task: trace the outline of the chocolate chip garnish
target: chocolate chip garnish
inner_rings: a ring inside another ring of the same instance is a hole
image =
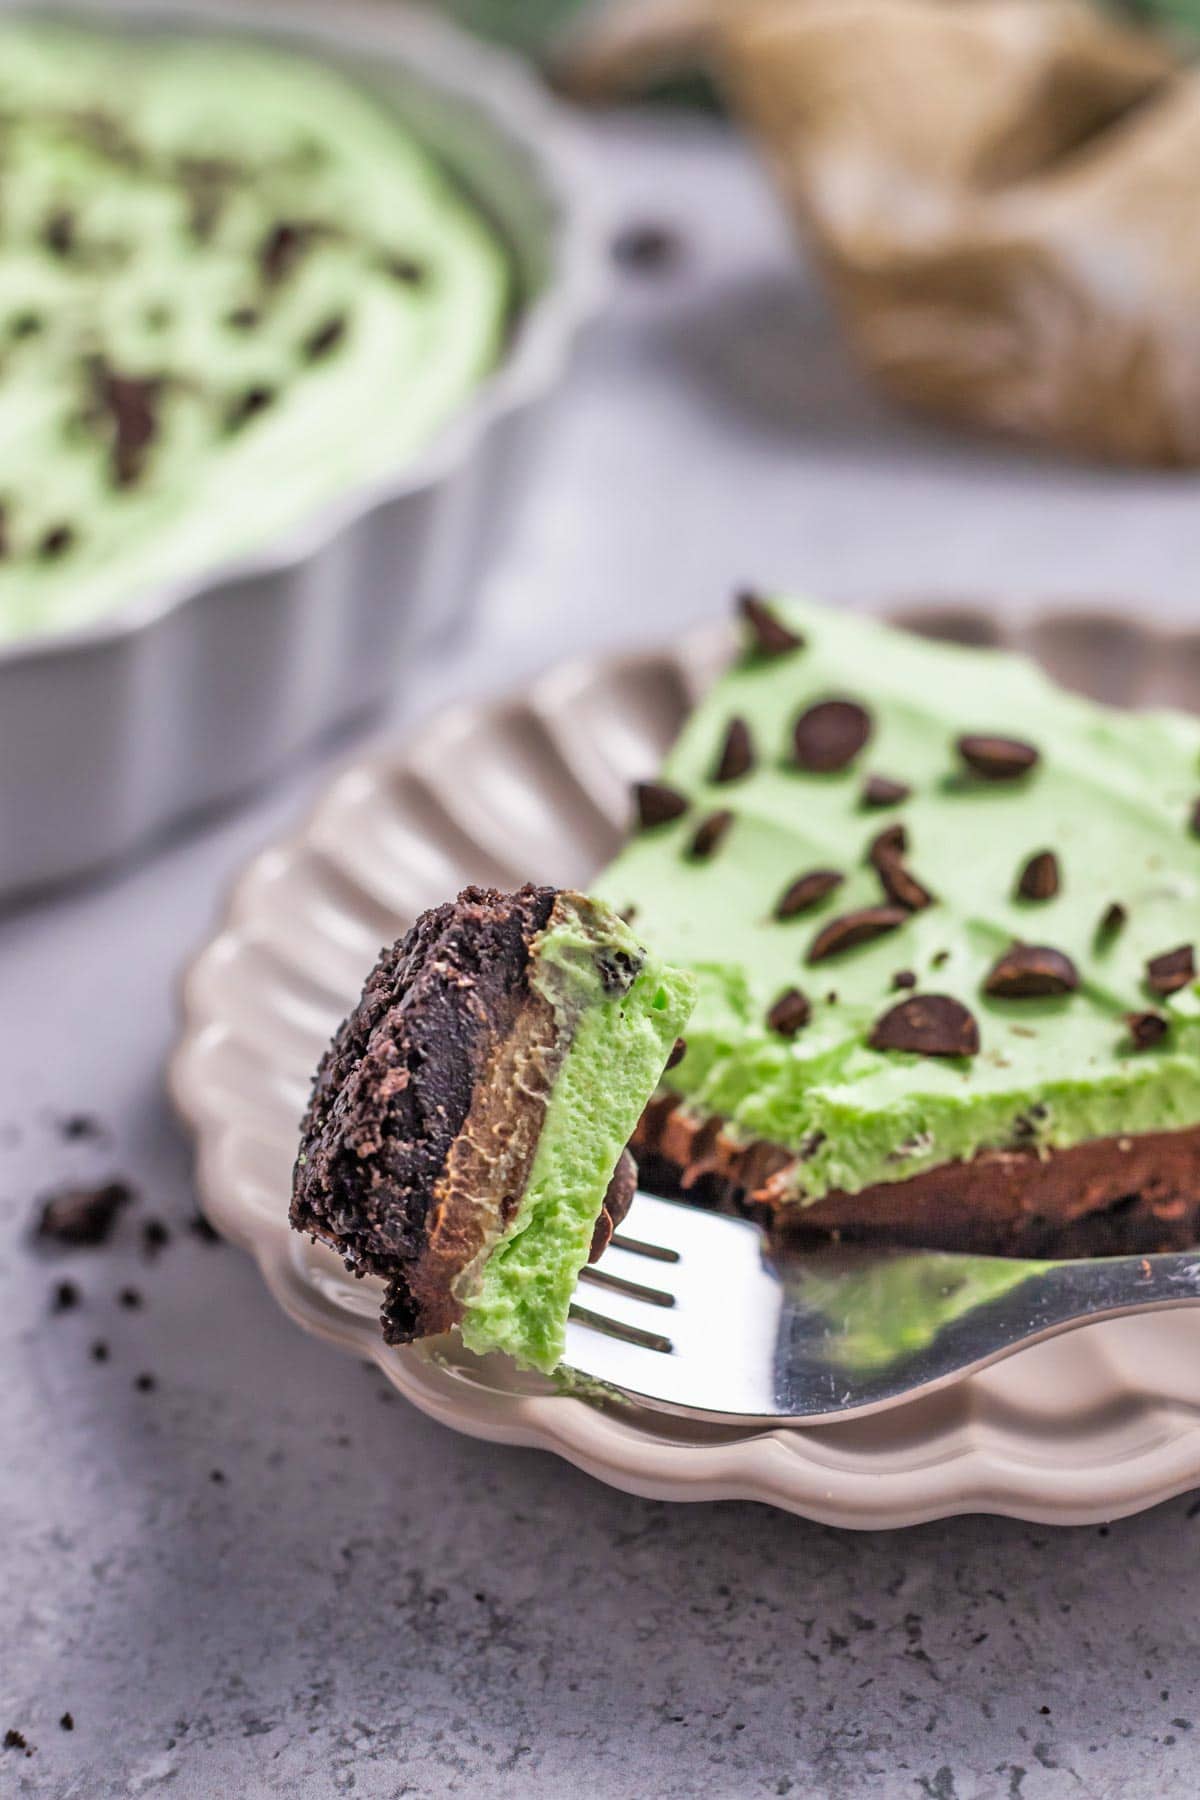
[[[264,280],[271,285],[277,285],[291,273],[299,257],[307,247],[313,235],[312,227],[289,221],[280,221],[271,227],[259,248],[258,265]]]
[[[638,824],[641,829],[649,829],[669,822],[683,815],[688,809],[689,803],[685,796],[666,784],[655,782],[641,782],[634,785],[634,795]]]
[[[133,1191],[126,1182],[114,1181],[98,1187],[66,1189],[48,1197],[42,1204],[36,1229],[37,1237],[71,1245],[94,1246],[104,1243],[111,1233],[120,1210],[133,1200]]]
[[[682,1036],[675,1041],[665,1066],[665,1070],[671,1070],[678,1066],[686,1054],[686,1041]]]
[[[75,1726],[73,1715],[70,1711],[66,1711],[60,1716],[59,1723],[60,1728],[64,1731],[70,1732],[74,1730]]]
[[[902,823],[896,822],[886,828],[875,836],[868,847],[866,858],[867,862],[878,870],[883,860],[901,858],[908,850],[908,837],[906,829]]]
[[[1193,946],[1188,944],[1149,959],[1146,965],[1146,983],[1153,991],[1162,995],[1169,995],[1188,985],[1196,977]]]
[[[1080,983],[1077,969],[1069,957],[1052,947],[1014,943],[994,964],[984,982],[985,992],[996,997],[1013,998],[1029,998],[1059,995],[1075,991]]]
[[[426,280],[428,273],[426,266],[410,256],[396,254],[386,260],[385,267],[388,274],[394,279],[408,286],[419,286]]]
[[[889,807],[900,803],[910,797],[912,791],[910,785],[876,774],[868,775],[864,783],[861,795],[861,804],[868,809]]]
[[[43,228],[42,237],[45,247],[55,255],[65,258],[71,255],[76,245],[76,222],[73,214],[68,209],[60,209],[48,217]]]
[[[737,598],[737,609],[742,619],[749,628],[751,648],[761,656],[771,658],[786,654],[804,647],[806,639],[783,622],[772,608],[752,591],[744,590]]]
[[[775,917],[781,921],[810,910],[842,884],[844,877],[840,872],[830,869],[814,869],[800,876],[791,883],[780,898],[775,907]]]
[[[808,771],[818,773],[834,773],[846,768],[860,752],[870,737],[872,726],[871,716],[862,706],[851,700],[833,699],[818,703],[806,710],[795,722],[793,736],[796,765]]]
[[[275,398],[274,389],[260,384],[247,389],[232,402],[227,411],[225,420],[226,428],[231,431],[239,429],[268,408]]]
[[[735,717],[730,720],[712,778],[713,783],[722,784],[742,778],[754,768],[756,759],[752,739],[746,722],[741,717]]]
[[[931,959],[931,967],[936,968],[942,968],[950,959],[950,951],[943,949],[935,953]]]
[[[678,262],[682,254],[682,239],[678,232],[667,225],[645,222],[628,225],[616,233],[612,241],[611,250],[614,261],[622,268],[638,273],[661,273]]]
[[[733,822],[733,813],[725,808],[709,814],[699,825],[688,847],[688,856],[702,860],[709,858],[719,846]]]
[[[1132,1048],[1137,1051],[1149,1049],[1161,1042],[1168,1030],[1168,1021],[1162,1014],[1151,1011],[1126,1013],[1125,1018]]]
[[[998,736],[967,734],[958,739],[957,748],[960,755],[974,774],[988,781],[1010,781],[1022,777],[1034,768],[1039,760],[1039,753],[1035,747],[1022,741]]]
[[[111,421],[113,429],[112,466],[113,479],[118,486],[127,487],[136,482],[143,470],[146,454],[158,431],[157,405],[162,383],[157,379],[126,376],[103,366],[97,373],[96,384],[98,399]]]
[[[75,541],[75,531],[68,523],[60,523],[44,533],[37,546],[37,554],[42,560],[53,561],[67,553]]]
[[[767,1024],[770,1029],[782,1036],[793,1037],[811,1018],[811,1004],[802,991],[793,987],[780,995],[767,1014]]]
[[[915,988],[917,984],[917,978],[914,972],[910,970],[899,970],[892,977],[892,987],[896,990],[907,990]]]
[[[806,962],[813,964],[884,935],[905,923],[910,916],[907,910],[898,906],[879,906],[860,909],[840,916],[832,920],[820,931],[807,951]]]
[[[1056,896],[1060,888],[1060,872],[1057,858],[1052,851],[1042,851],[1031,856],[1020,871],[1016,887],[1017,897],[1032,901],[1046,901]]]
[[[920,911],[934,903],[935,896],[912,874],[899,857],[881,856],[876,865],[877,872],[888,900],[910,912]]]
[[[81,1297],[77,1284],[69,1280],[62,1280],[55,1285],[52,1301],[52,1311],[57,1314],[72,1310],[78,1307]]]
[[[894,1005],[877,1020],[868,1039],[871,1048],[883,1051],[902,1051],[926,1056],[969,1057],[978,1053],[980,1045],[978,1026],[973,1014],[956,999],[943,995],[912,996]]]
[[[1108,907],[1098,923],[1095,934],[1096,949],[1103,949],[1115,938],[1127,923],[1128,915],[1126,908],[1120,902],[1113,902]]]
[[[347,328],[347,321],[344,315],[335,315],[326,321],[305,340],[302,352],[308,361],[317,361],[327,355],[344,339]]]

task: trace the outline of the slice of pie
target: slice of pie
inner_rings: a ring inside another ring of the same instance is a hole
[[[671,1053],[694,996],[691,978],[660,963],[606,905],[574,893],[530,885],[511,895],[475,888],[422,916],[403,940],[384,952],[318,1070],[294,1174],[292,1225],[333,1246],[354,1272],[384,1278],[383,1335],[395,1344],[458,1327],[471,1350],[503,1349],[524,1363],[551,1371],[561,1356],[568,1309],[580,1267],[602,1249],[632,1199],[636,1172],[624,1149]]]
[[[778,1227],[984,1252],[1069,1254],[1182,1246],[1200,1238],[1200,995],[1193,954],[1200,921],[1200,721],[1179,714],[1118,712],[1059,689],[1028,660],[930,641],[804,603],[745,598],[743,652],[690,718],[658,779],[637,792],[641,828],[596,885],[662,956],[694,973],[700,991],[682,1056],[665,1074],[632,1142],[647,1186],[748,1209]]]

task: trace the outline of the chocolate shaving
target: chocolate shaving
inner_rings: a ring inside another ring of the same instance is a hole
[[[1060,872],[1057,858],[1052,851],[1042,851],[1031,856],[1020,871],[1016,887],[1017,897],[1032,901],[1046,901],[1056,896],[1060,888]]]
[[[103,366],[96,373],[97,398],[112,422],[113,432],[111,463],[113,479],[120,488],[133,485],[143,473],[147,451],[158,433],[157,404],[162,385],[160,379],[126,376]]]
[[[742,778],[754,768],[756,759],[752,739],[746,722],[741,717],[735,717],[730,720],[714,772],[711,778],[714,783],[722,784]]]
[[[70,550],[75,540],[75,531],[69,524],[62,523],[49,529],[42,537],[37,546],[37,554],[42,560],[51,561],[56,560]]]
[[[868,847],[866,858],[867,862],[878,870],[882,861],[903,857],[908,848],[908,837],[906,829],[902,823],[896,822],[886,828],[875,836]]]
[[[332,351],[345,338],[347,327],[346,315],[335,315],[326,321],[306,339],[303,348],[303,354],[308,361],[318,361]]]
[[[241,331],[247,331],[256,327],[260,321],[261,315],[258,309],[250,305],[243,305],[233,309],[226,315],[225,322],[230,328]]]
[[[1030,772],[1039,761],[1039,753],[1035,747],[1022,741],[998,736],[969,734],[958,738],[957,745],[959,754],[974,774],[985,780],[999,782],[1016,780]]]
[[[1114,902],[1109,905],[1098,923],[1095,934],[1095,947],[1100,950],[1108,946],[1127,923],[1128,915],[1126,908],[1120,902]]]
[[[790,988],[780,995],[768,1012],[766,1021],[769,1029],[784,1037],[792,1038],[811,1018],[811,1005],[804,993],[796,988]]]
[[[273,225],[260,245],[257,259],[261,275],[267,284],[273,286],[280,284],[292,271],[314,236],[314,227],[285,219]]]
[[[710,814],[702,820],[694,834],[688,847],[688,854],[692,859],[706,860],[716,851],[733,822],[734,814],[725,808]]]
[[[678,1066],[686,1054],[686,1040],[682,1037],[678,1037],[674,1044],[665,1065],[665,1070],[669,1071]]]
[[[781,896],[775,907],[775,918],[785,920],[810,910],[842,884],[844,877],[840,872],[830,869],[814,869],[802,875],[793,881]]]
[[[992,996],[1006,998],[1031,998],[1061,995],[1075,991],[1080,983],[1077,969],[1069,957],[1052,947],[1014,943],[994,964],[984,983],[985,991]]]
[[[1188,944],[1149,959],[1146,965],[1146,983],[1153,991],[1164,996],[1176,992],[1189,984],[1196,977],[1193,946]]]
[[[892,986],[894,990],[907,990],[914,989],[917,984],[917,978],[914,972],[910,970],[900,970],[893,975]]]
[[[805,639],[782,621],[771,607],[752,591],[744,590],[737,598],[738,613],[749,629],[751,648],[761,656],[771,659],[805,647]]]
[[[793,735],[796,765],[808,771],[818,773],[834,773],[846,768],[861,751],[871,735],[872,723],[869,713],[856,702],[844,699],[832,699],[814,704],[796,720]]]
[[[1142,1051],[1153,1047],[1162,1041],[1168,1030],[1168,1021],[1162,1014],[1152,1011],[1141,1011],[1125,1014],[1125,1021],[1128,1027],[1131,1047],[1136,1051]]]
[[[875,866],[887,898],[896,905],[905,908],[909,913],[923,910],[934,902],[935,897],[904,864],[899,857],[881,856]]]
[[[864,783],[861,795],[861,804],[867,809],[882,808],[899,804],[910,797],[912,791],[910,785],[876,774],[868,775]]]
[[[689,803],[685,796],[666,784],[655,782],[636,783],[633,789],[639,829],[650,829],[674,820],[688,811]]]
[[[232,432],[238,430],[269,407],[275,398],[274,390],[266,386],[255,386],[246,390],[232,402],[226,414],[225,427]]]
[[[120,1211],[133,1200],[133,1191],[125,1181],[114,1181],[95,1188],[69,1188],[51,1195],[42,1203],[35,1233],[39,1238],[77,1246],[97,1246],[103,1244],[111,1234]]]
[[[820,931],[807,951],[806,962],[814,964],[890,932],[906,922],[910,915],[904,908],[896,906],[879,906],[865,908],[842,915],[832,920]]]
[[[427,278],[428,272],[427,267],[409,255],[397,254],[387,259],[384,265],[387,273],[394,279],[405,285],[414,286],[422,285]]]
[[[76,246],[76,219],[68,209],[60,209],[46,218],[41,237],[45,246],[54,255],[64,258],[71,256]]]
[[[977,1054],[980,1046],[978,1025],[972,1013],[953,997],[937,994],[911,997],[894,1005],[877,1020],[868,1039],[871,1048],[882,1051],[899,1051],[928,1056],[967,1057]]]

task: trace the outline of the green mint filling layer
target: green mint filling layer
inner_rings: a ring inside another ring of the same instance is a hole
[[[574,1033],[554,1085],[523,1199],[509,1233],[485,1263],[478,1291],[464,1297],[463,1340],[476,1353],[500,1349],[522,1362],[550,1373],[562,1357],[568,1308],[612,1173],[688,1016],[694,994],[692,979],[644,951],[628,928],[605,908],[589,904],[586,911],[547,931],[535,947],[531,985],[550,1002],[562,1023]],[[614,956],[641,966],[626,992],[609,993],[603,972]]]
[[[490,226],[409,132],[391,98],[300,54],[237,40],[39,22],[0,25],[0,362],[0,641],[78,625],[160,583],[190,577],[266,542],[326,500],[396,470],[462,405],[499,356],[511,292],[510,259]]]
[[[639,932],[667,959],[694,972],[700,988],[683,1058],[663,1083],[701,1117],[722,1116],[743,1139],[769,1139],[801,1154],[795,1200],[899,1180],[986,1147],[1037,1144],[1046,1147],[1200,1125],[1200,991],[1194,981],[1167,997],[1147,989],[1145,962],[1200,937],[1200,838],[1189,824],[1200,789],[1200,721],[1177,713],[1111,710],[1058,688],[1037,666],[1019,657],[929,641],[796,600],[769,603],[806,643],[775,658],[747,652],[691,715],[661,775],[691,803],[683,817],[637,834],[598,881],[597,890],[618,907],[636,906]],[[878,832],[896,823],[908,832],[907,864],[937,899],[886,935],[809,966],[805,955],[816,933],[834,917],[884,900],[865,851]],[[977,1019],[981,1048],[972,1058],[938,1058],[869,1048],[871,1025],[906,993],[893,985],[898,971],[915,975],[915,992],[952,995]],[[797,768],[790,749],[796,716],[830,696],[854,699],[871,714],[872,736],[848,769],[825,775]],[[982,989],[989,967],[1015,939],[1065,952],[1079,970],[1079,990],[1053,999],[995,999]],[[968,780],[954,746],[962,733],[1025,739],[1041,753],[1037,768],[1017,781]],[[773,913],[781,892],[798,876],[821,867],[845,878],[814,910],[781,922]],[[721,784],[711,780],[731,717],[748,724],[757,761],[749,773]],[[1019,870],[1043,849],[1057,854],[1062,887],[1047,901],[1015,898]],[[797,986],[811,1001],[811,1020],[790,1039],[769,1028],[765,1016],[782,991]],[[700,818],[721,807],[735,816],[714,854],[701,861],[687,852]],[[1133,1049],[1124,1016],[1150,1007],[1169,1021],[1161,1043]],[[912,787],[902,803],[868,809],[861,796],[868,772]],[[1125,907],[1125,924],[1106,939],[1097,927],[1112,903]]]

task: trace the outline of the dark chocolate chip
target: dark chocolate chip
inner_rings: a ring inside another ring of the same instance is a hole
[[[867,809],[884,808],[899,804],[910,797],[912,791],[910,785],[876,774],[868,775],[864,783],[861,795],[861,804]]]
[[[45,247],[53,254],[63,258],[69,257],[74,251],[76,244],[76,222],[73,214],[68,209],[60,209],[48,217],[43,228],[42,237]]]
[[[771,658],[790,653],[804,647],[805,639],[782,621],[774,610],[756,594],[748,590],[742,592],[737,599],[738,612],[749,629],[750,647],[761,656]]]
[[[1109,905],[1098,923],[1095,934],[1095,945],[1097,949],[1104,949],[1113,941],[1127,923],[1128,915],[1126,908],[1120,902],[1114,902]]]
[[[926,1056],[967,1057],[977,1054],[980,1046],[978,1026],[973,1014],[955,998],[937,994],[911,997],[894,1005],[875,1022],[869,1040],[871,1048],[883,1051],[902,1051]]]
[[[59,1725],[63,1731],[70,1732],[74,1730],[75,1726],[73,1715],[70,1711],[66,1711],[60,1716]]]
[[[882,861],[886,859],[896,859],[906,854],[908,847],[908,837],[906,829],[902,823],[897,822],[888,826],[874,837],[868,847],[866,858],[867,862],[878,870]]]
[[[1039,761],[1039,753],[1035,747],[1022,741],[999,736],[966,734],[958,739],[957,748],[960,756],[974,774],[988,781],[1012,781],[1029,773]]]
[[[227,430],[235,432],[271,406],[276,395],[270,386],[258,385],[247,389],[230,403],[225,416],[225,425]]]
[[[741,717],[735,717],[730,720],[712,777],[713,783],[722,784],[742,778],[754,768],[756,759],[752,739],[746,722]]]
[[[904,864],[899,857],[881,856],[875,866],[887,898],[892,902],[910,912],[920,911],[934,903],[935,897]]]
[[[61,523],[44,532],[37,546],[37,554],[42,560],[53,561],[67,553],[75,542],[75,531],[69,524]]]
[[[734,814],[725,808],[710,814],[702,820],[691,840],[687,852],[691,858],[703,860],[709,858],[719,846],[733,822]]]
[[[950,959],[950,951],[943,949],[936,952],[931,959],[931,967],[935,968],[942,968]]]
[[[892,986],[894,990],[909,990],[915,988],[917,984],[917,978],[914,972],[910,970],[900,970],[893,975]]]
[[[1141,1011],[1125,1014],[1125,1021],[1129,1029],[1129,1037],[1132,1048],[1137,1051],[1149,1049],[1161,1042],[1168,1030],[1168,1021],[1162,1014],[1152,1011]]]
[[[675,1041],[665,1066],[665,1070],[671,1070],[678,1066],[686,1054],[686,1041],[682,1036]]]
[[[780,995],[767,1014],[767,1025],[771,1030],[784,1037],[793,1037],[811,1018],[811,1006],[807,997],[798,988],[790,988]]]
[[[1014,943],[994,964],[983,984],[988,995],[1006,998],[1030,998],[1060,995],[1075,991],[1080,983],[1078,973],[1073,961],[1063,953],[1051,947]]]
[[[386,260],[385,267],[387,272],[391,277],[404,285],[416,287],[423,284],[428,275],[427,267],[411,256],[396,254]]]
[[[1056,896],[1060,888],[1060,872],[1057,858],[1052,851],[1042,851],[1031,856],[1020,871],[1016,887],[1017,897],[1031,901],[1046,901]]]
[[[875,939],[896,929],[907,921],[910,915],[906,909],[896,906],[878,906],[860,909],[840,916],[830,921],[817,935],[807,952],[806,961],[813,964]]]
[[[1149,959],[1146,965],[1146,983],[1153,991],[1162,995],[1169,995],[1188,985],[1195,977],[1195,967],[1193,945],[1187,944]]]
[[[79,1288],[73,1281],[63,1280],[56,1284],[52,1300],[52,1310],[56,1315],[79,1307],[81,1296]]]
[[[832,698],[809,707],[795,722],[793,736],[796,765],[808,771],[818,773],[834,773],[846,768],[862,750],[871,735],[872,723],[869,713],[855,701]]]
[[[133,1191],[124,1181],[114,1181],[97,1187],[65,1189],[48,1197],[42,1204],[36,1229],[37,1237],[71,1245],[96,1246],[105,1242],[111,1233],[120,1210],[133,1200]]]
[[[685,796],[666,784],[655,782],[635,783],[634,794],[638,826],[642,829],[649,829],[673,821],[688,811],[689,803]]]
[[[264,280],[271,285],[277,285],[292,272],[300,256],[307,247],[313,235],[311,227],[288,221],[279,221],[271,227],[260,246],[258,254],[258,265]]]
[[[830,869],[814,869],[796,878],[782,894],[775,907],[775,918],[784,920],[809,911],[823,900],[843,883],[844,877],[840,872]]]
[[[20,1749],[30,1753],[26,1738],[22,1732],[16,1728],[11,1727],[6,1730],[3,1741],[3,1748],[8,1749]]]
[[[682,255],[683,243],[679,233],[667,225],[642,221],[625,227],[613,237],[611,248],[613,259],[622,268],[638,273],[662,273],[678,263]]]
[[[347,321],[345,315],[335,315],[327,320],[306,339],[303,348],[304,357],[310,361],[318,361],[330,353],[344,339],[347,329]]]

